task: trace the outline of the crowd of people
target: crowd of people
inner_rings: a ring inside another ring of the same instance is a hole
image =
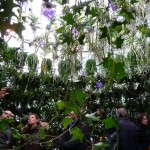
[[[109,150],[150,150],[150,137],[148,129],[147,130],[148,124],[148,118],[146,114],[144,113],[140,113],[137,115],[137,119],[136,123],[132,121],[129,119],[127,110],[123,107],[118,109],[117,108],[116,114],[118,118],[118,120],[119,128],[113,128],[113,130],[111,130],[110,134],[107,135],[109,139],[109,147],[106,149]],[[67,128],[59,137],[57,141],[56,149],[61,150],[91,150],[92,148],[91,136],[90,133],[91,131],[88,125],[84,122],[78,118],[74,111],[70,111],[72,112],[69,112],[67,117],[71,118],[73,121],[69,124]],[[32,113],[28,116],[28,120],[26,125],[22,128],[20,132],[22,136],[21,135],[19,150],[48,150],[52,149],[49,145],[50,139],[48,130],[50,125],[46,122],[42,122],[40,118],[39,118],[37,114]],[[4,132],[2,128],[0,128],[0,149],[13,149],[15,144],[15,141],[13,136],[11,132],[11,129],[8,122],[6,125],[6,129]],[[71,141],[72,137],[71,130],[73,128],[75,127],[79,128],[83,136],[83,140],[78,139],[72,140]],[[3,110],[3,111],[0,118],[1,122],[4,119],[13,119],[14,115],[10,110]],[[7,92],[7,88],[2,88],[0,91],[0,99],[2,99],[5,95],[10,94]],[[43,133],[44,131],[44,136],[41,137],[40,133]]]

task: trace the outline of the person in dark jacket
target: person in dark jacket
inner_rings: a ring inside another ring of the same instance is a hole
[[[9,124],[7,124],[6,131],[2,131],[4,130],[0,129],[0,149],[12,149],[14,144],[14,139],[11,133],[10,127]],[[8,110],[7,110],[3,111],[3,112],[1,116],[1,122],[4,118],[4,120],[7,119],[13,119],[13,115],[14,116],[12,112]]]
[[[147,115],[143,113],[139,113],[137,116],[136,136],[136,146],[137,150],[148,150],[150,145],[150,138],[149,140],[150,136],[149,133],[147,129],[148,121]]]
[[[48,140],[48,133],[46,129],[44,129],[41,124],[40,117],[39,119],[38,115],[34,114],[30,114],[28,118],[28,124],[24,126],[21,130],[22,135],[23,137],[21,141],[21,146],[20,146],[21,148],[19,149],[24,150],[45,150],[49,148],[47,146],[46,143]],[[41,138],[39,134],[40,127],[41,129],[42,127],[44,131],[45,133],[45,138],[43,137]]]
[[[128,118],[128,114],[126,109],[124,108],[119,108],[117,111],[117,115],[119,119],[119,137],[118,150],[136,150],[135,136],[136,134],[136,125]]]
[[[59,149],[62,150],[84,150],[89,148],[91,146],[87,146],[90,140],[90,130],[88,126],[78,118],[76,114],[73,111],[68,114],[68,117],[72,118],[74,122],[70,123],[67,129],[68,130],[64,132],[61,136],[59,140]],[[82,142],[78,139],[74,141],[70,141],[72,137],[72,136],[70,132],[71,129],[75,127],[78,127],[81,131],[84,136],[84,138]]]

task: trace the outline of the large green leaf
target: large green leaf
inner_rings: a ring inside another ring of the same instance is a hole
[[[18,132],[15,128],[11,128],[11,134],[12,134],[14,138],[19,139],[21,138],[21,136],[19,132],[19,130]]]
[[[67,114],[72,111],[76,113],[74,114],[78,114],[78,110],[79,108],[78,104],[76,104],[73,100],[72,102],[71,100],[67,102],[66,105],[65,110],[65,114]]]
[[[61,122],[61,123],[65,129],[66,128],[67,128],[70,123],[74,121],[73,120],[72,118],[66,118],[68,117],[64,118]]]
[[[67,22],[68,25],[73,25],[75,22],[73,18],[73,14],[69,13],[67,13],[63,18],[63,20]]]
[[[79,104],[83,104],[85,97],[86,96],[83,90],[81,89],[78,89],[74,90],[74,91],[70,93],[70,96],[71,100],[76,101],[80,102],[79,103]]]
[[[73,127],[73,129],[72,127],[70,131],[72,135],[72,136],[70,140],[71,141],[80,140],[82,142],[84,137],[83,133],[81,131],[78,127]]]
[[[104,122],[105,128],[106,129],[116,128],[118,126],[118,122],[113,118],[111,117],[107,117],[107,118],[102,120],[103,124]]]
[[[12,122],[13,122],[13,119],[3,118],[5,119],[0,120],[0,129],[3,130],[1,131],[5,133],[7,128],[7,125]]]
[[[58,101],[59,102],[56,102],[57,107],[58,105],[58,109],[64,109],[65,105],[66,104],[62,101]]]
[[[107,68],[109,70],[110,74],[111,77],[116,79],[119,78],[123,78],[125,75],[125,68],[123,67],[125,67],[124,63],[120,62],[115,62],[115,60],[109,57],[103,59],[103,63],[102,63],[104,68]]]
[[[38,134],[39,132],[40,139],[44,139],[45,137],[45,129],[43,128],[39,128]]]
[[[125,40],[121,38],[121,36],[116,39],[116,44],[117,48],[121,48],[124,41]]]
[[[79,43],[82,45],[84,45],[85,34],[82,34],[78,39]]]

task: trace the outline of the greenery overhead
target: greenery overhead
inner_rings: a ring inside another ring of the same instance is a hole
[[[112,0],[105,2],[98,0],[87,1],[85,2],[75,0],[75,5],[68,5],[68,0],[52,0],[57,3],[56,10],[57,12],[57,6],[61,6],[62,10],[62,14],[58,17],[53,10],[53,4],[47,5],[44,3],[52,3],[44,0],[41,9],[46,9],[46,13],[41,14],[46,16],[48,20],[45,31],[47,31],[40,36],[36,34],[40,26],[40,18],[30,10],[28,15],[24,15],[23,10],[23,5],[33,1],[31,0],[4,0],[0,2],[0,87],[9,87],[10,93],[1,102],[2,109],[10,109],[16,116],[16,122],[17,130],[12,127],[12,133],[18,140],[20,136],[18,131],[25,122],[29,112],[37,113],[42,119],[49,122],[51,135],[59,136],[62,131],[62,127],[66,128],[71,121],[65,117],[68,112],[73,111],[77,113],[79,117],[87,121],[92,129],[91,134],[95,142],[101,142],[93,145],[93,150],[102,149],[108,146],[105,142],[99,141],[99,137],[104,135],[106,130],[117,125],[114,113],[117,108],[124,105],[130,112],[130,116],[134,119],[135,112],[147,112],[150,116],[150,47],[149,36],[150,38],[149,12],[150,2],[142,0],[138,1],[132,0]],[[12,48],[8,45],[9,40],[5,40],[9,37],[10,32],[15,32],[18,36],[18,40],[22,44]],[[33,39],[27,42],[21,33],[27,28],[26,24],[28,24],[32,30]],[[75,128],[71,131],[73,135],[72,140],[78,138],[82,141],[83,137],[79,130]],[[26,52],[25,47],[27,43],[34,50],[34,54]],[[5,130],[6,122],[0,122],[0,127]],[[43,133],[41,130],[41,138]],[[42,54],[39,56],[40,51]]]

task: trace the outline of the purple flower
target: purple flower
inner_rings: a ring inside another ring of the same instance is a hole
[[[112,1],[113,0],[109,0],[109,4],[108,4],[110,9],[112,9],[112,11],[115,11],[114,5]]]
[[[48,9],[46,8],[44,9],[43,10],[43,15],[52,21],[55,15],[56,11],[57,10],[52,9]]]
[[[73,35],[76,36],[78,35],[78,32],[76,28],[74,27],[72,31]]]
[[[97,82],[96,83],[96,88],[98,89],[103,87],[103,83],[99,81]]]
[[[44,46],[45,43],[43,41],[39,41],[35,44],[37,44],[37,46],[41,47],[45,47]]]

